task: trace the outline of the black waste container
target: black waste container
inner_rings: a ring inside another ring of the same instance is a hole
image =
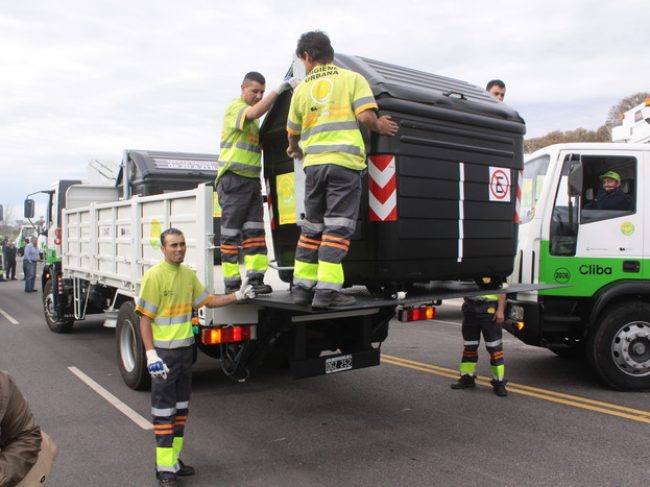
[[[146,196],[171,192],[195,189],[200,183],[211,182],[216,178],[218,156],[214,154],[201,154],[137,150],[127,150],[124,163],[128,164],[128,181],[131,196],[135,195]],[[120,195],[124,195],[125,170],[123,164],[118,174],[116,185],[120,191]]]
[[[493,98],[483,89],[465,82],[360,57],[337,54],[333,63],[364,75],[369,82],[379,106],[379,114],[389,114],[399,125],[399,133],[392,137],[365,134],[368,169],[362,177],[364,184],[357,227],[349,253],[344,262],[346,285],[362,284],[372,289],[409,287],[411,283],[438,280],[493,278],[498,283],[512,272],[517,240],[517,187],[523,167],[523,137],[526,125],[516,111]],[[294,162],[286,155],[287,137],[285,128],[291,93],[281,95],[267,116],[261,130],[264,159],[264,171],[271,207],[273,244],[278,266],[292,267],[299,228],[295,222],[300,220],[301,176],[294,173]],[[295,187],[294,202],[296,215],[292,218],[290,193]],[[292,272],[284,271],[281,276],[288,281]]]

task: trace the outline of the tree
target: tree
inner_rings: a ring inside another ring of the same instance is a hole
[[[576,142],[608,142],[611,140],[609,130],[606,125],[603,125],[596,130],[592,131],[582,128],[571,131],[553,131],[541,137],[524,140],[524,152],[529,153],[552,144]]]
[[[608,115],[608,121],[614,121],[619,119],[620,115],[634,107],[644,102],[645,99],[650,98],[650,92],[640,92],[633,95],[624,98],[615,105],[610,108]]]

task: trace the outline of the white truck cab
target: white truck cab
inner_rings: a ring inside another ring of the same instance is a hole
[[[620,389],[650,389],[650,245],[650,200],[644,190],[650,183],[650,145],[605,143],[581,144],[557,144],[537,151],[526,159],[522,187],[521,220],[515,270],[510,279],[513,283],[561,284],[565,287],[518,294],[510,303],[507,329],[526,343],[547,347],[562,356],[586,354],[598,375],[611,386]],[[600,207],[598,193],[604,191],[603,175],[611,171],[619,182],[620,200],[628,203],[615,207]]]
[[[638,143],[646,143],[650,142],[650,97],[642,103],[624,113],[619,124],[612,128],[612,142]]]

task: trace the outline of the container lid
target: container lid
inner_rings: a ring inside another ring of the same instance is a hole
[[[176,177],[196,177],[197,181],[203,181],[215,178],[218,167],[218,154],[203,154],[137,150],[125,150],[129,162],[130,176],[130,181],[160,176],[165,178]],[[116,183],[117,187],[122,184],[124,168],[120,167]]]

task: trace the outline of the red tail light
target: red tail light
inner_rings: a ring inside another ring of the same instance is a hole
[[[407,307],[403,308],[399,313],[398,318],[400,321],[405,322],[427,320],[431,320],[435,319],[436,313],[436,308],[433,306],[421,306],[419,307],[413,307],[415,308]]]
[[[62,231],[61,228],[55,228],[54,230],[54,234],[55,238],[54,241],[55,245],[61,245],[62,239],[61,240],[62,235]]]
[[[253,334],[251,330],[251,326],[234,326],[232,327],[207,328],[201,329],[201,342],[210,345],[224,343],[238,342],[251,340]]]

